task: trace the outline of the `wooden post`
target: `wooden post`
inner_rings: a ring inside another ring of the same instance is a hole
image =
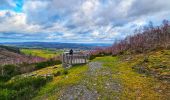
[[[62,65],[64,68],[64,54],[62,54]]]
[[[74,56],[72,55],[70,55],[70,63],[72,66],[72,60]]]
[[[84,54],[84,63],[86,63],[86,56]]]

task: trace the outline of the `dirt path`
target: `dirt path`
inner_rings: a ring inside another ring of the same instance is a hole
[[[121,90],[121,86],[118,80],[113,80],[112,77],[112,73],[109,68],[105,68],[103,67],[101,62],[91,62],[88,64],[89,68],[88,72],[85,73],[85,77],[80,83],[80,84],[66,88],[64,92],[61,95],[59,99],[60,100],[94,100],[102,98],[109,99],[119,100],[119,98],[118,94],[119,94]]]

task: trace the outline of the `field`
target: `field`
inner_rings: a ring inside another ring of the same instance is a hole
[[[59,55],[64,51],[60,50],[56,50],[44,49],[43,49],[21,49],[21,52],[27,55],[36,56],[46,58],[52,58]]]

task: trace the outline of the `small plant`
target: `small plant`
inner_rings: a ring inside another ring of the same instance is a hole
[[[89,59],[92,60],[96,58],[96,56],[95,55],[91,55]]]
[[[121,51],[120,50],[119,55],[123,55],[124,53],[125,52]]]
[[[145,57],[143,61],[144,62],[149,62],[149,61],[148,57]]]
[[[68,70],[63,70],[63,74],[66,75],[68,74]]]
[[[60,76],[61,74],[61,72],[60,71],[56,71],[58,72],[54,73],[55,78],[56,76]]]

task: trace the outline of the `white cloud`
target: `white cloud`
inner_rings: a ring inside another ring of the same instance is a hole
[[[24,33],[35,33],[39,31],[40,27],[41,26],[37,25],[27,24],[26,17],[27,16],[23,13],[18,13],[11,11],[8,10],[0,12],[0,18],[2,18],[1,21],[0,25],[1,29],[0,27],[0,32],[9,32]]]
[[[170,13],[170,2],[167,0],[161,1],[163,0],[140,0],[142,1],[136,0],[66,0],[68,1],[60,0],[28,0],[24,2],[23,8],[23,12],[18,13],[14,11],[8,10],[0,10],[0,34],[4,32],[12,32],[22,34],[22,33],[28,35],[28,38],[32,33],[32,36],[39,34],[41,38],[48,39],[56,40],[80,41],[89,41],[110,42],[116,39],[120,39],[125,37],[133,32],[135,28],[144,25],[149,21],[153,21],[157,24],[164,19],[170,19],[169,15]],[[12,7],[16,7],[16,3],[12,2],[4,2],[3,5],[7,5]]]

